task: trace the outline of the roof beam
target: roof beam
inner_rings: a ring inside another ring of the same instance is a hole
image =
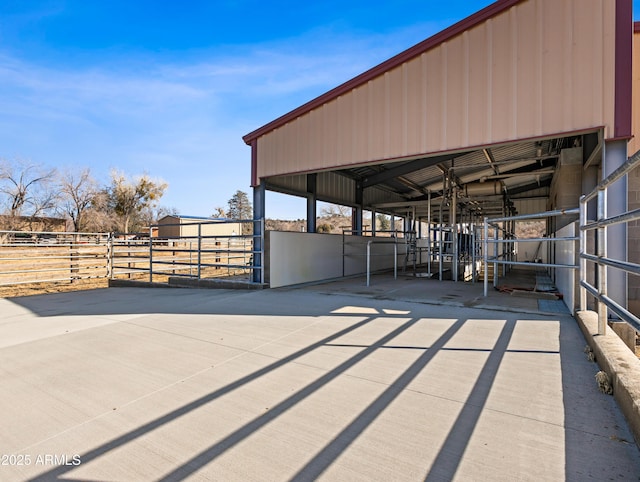
[[[499,170],[495,164],[495,160],[493,156],[493,155],[489,149],[485,148],[486,149],[482,149],[482,151],[489,164],[493,170],[496,175],[500,174]]]
[[[431,167],[440,163],[445,162],[468,153],[462,152],[453,155],[451,154],[433,157],[418,159],[413,161],[409,161],[395,167],[388,168],[362,179],[364,188],[382,183],[390,179],[396,178],[425,168]]]

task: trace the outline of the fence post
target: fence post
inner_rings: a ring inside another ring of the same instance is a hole
[[[149,239],[149,280],[152,284],[153,280],[153,243],[151,235],[151,230],[150,228]]]
[[[198,229],[197,252],[197,279],[201,279],[201,273],[202,251],[202,240],[201,233],[202,223],[198,223]]]
[[[607,258],[607,231],[606,226],[599,226],[597,229],[598,236],[597,245],[597,256],[601,259]],[[605,335],[607,326],[608,310],[606,304],[602,301],[598,301],[598,335]],[[597,289],[601,297],[607,295],[607,266],[602,263],[598,263],[598,274]],[[599,223],[606,218],[607,213],[606,200],[606,189],[599,189],[597,197],[597,219]]]
[[[70,247],[70,282],[73,283],[78,280],[79,269],[78,260],[79,262],[78,241],[78,235],[74,235],[69,239],[71,239],[69,247]]]
[[[484,296],[487,297],[488,295],[488,217],[484,217],[484,223],[483,230],[484,228],[483,250],[483,254],[484,276]]]
[[[587,308],[587,293],[586,288],[582,287],[580,283],[580,279],[587,281],[587,261],[582,257],[587,251],[587,231],[582,229],[587,223],[587,204],[582,196],[580,200],[580,208],[578,232],[579,238],[579,281],[580,299],[579,305],[581,311],[585,311]]]
[[[113,255],[114,257],[113,248],[113,233],[109,233],[107,240],[107,279],[113,279]]]

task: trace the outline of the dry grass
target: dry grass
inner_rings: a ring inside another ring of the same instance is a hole
[[[108,286],[108,279],[90,279],[88,280],[77,280],[73,282],[49,282],[35,283],[7,286],[0,286],[0,298],[9,298],[61,292],[65,292],[105,288]]]

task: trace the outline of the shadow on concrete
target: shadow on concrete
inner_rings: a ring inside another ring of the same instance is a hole
[[[426,480],[450,480],[454,478],[488,398],[506,352],[553,354],[558,352],[543,350],[509,350],[509,344],[520,317],[513,315],[487,318],[506,320],[492,350],[444,347],[466,323],[467,318],[459,318],[430,346],[387,345],[395,338],[416,324],[421,318],[409,312],[393,316],[386,313],[372,314],[324,338],[208,394],[80,455],[84,465],[145,435],[315,350],[326,346],[355,347],[361,350],[264,413],[238,428],[218,442],[201,451],[159,479],[166,481],[177,481],[189,477],[356,365],[379,349],[413,349],[425,351],[371,403],[302,467],[294,476],[293,480],[313,480],[322,475],[347,448],[372,424],[424,369],[441,350],[488,351],[488,356],[466,401],[433,462],[425,460]],[[581,364],[588,363],[580,354],[584,342],[574,321],[568,317],[559,317],[560,352],[565,420],[565,463],[567,480],[575,480],[602,475],[610,478],[612,467],[607,462],[608,452],[621,442],[610,440],[594,417],[598,410],[615,410],[613,399],[595,393],[595,385]],[[246,294],[230,294],[237,303],[217,304],[223,294],[219,294],[197,306],[190,306],[189,313],[230,313],[287,315],[288,306],[270,306],[268,314],[262,302],[254,306],[247,303],[256,296],[271,296],[263,292]],[[372,344],[350,345],[335,342],[340,338],[372,322],[379,316],[399,318],[399,324]],[[296,315],[321,316],[344,306],[344,300],[327,297],[317,304],[298,305]],[[74,467],[59,466],[30,480],[37,481],[63,480]],[[169,302],[155,308],[155,312],[178,313],[183,312]],[[635,476],[627,472],[638,467],[615,468],[617,477]],[[100,309],[96,306],[79,306],[78,311],[88,315]],[[37,310],[40,304],[26,299],[22,303]],[[625,423],[618,413],[619,424]],[[590,451],[585,457],[585,447]]]
[[[195,456],[160,479],[164,481],[179,481],[191,475],[302,401],[404,332],[417,323],[420,318],[411,318],[370,345],[366,345],[362,350],[325,374],[312,382],[265,413],[242,426],[215,444]],[[465,320],[460,319],[456,321],[401,376],[328,446],[296,475],[293,479],[310,480],[321,474],[342,450],[352,443],[364,429],[380,415],[389,404],[393,401],[433,358],[464,324]],[[103,445],[81,455],[81,460],[86,464],[107,453],[135,440],[164,425],[308,353],[373,321],[370,317],[313,344],[184,406],[116,438]],[[58,480],[74,467],[60,466],[30,480],[40,482]]]

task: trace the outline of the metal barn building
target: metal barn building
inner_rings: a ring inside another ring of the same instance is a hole
[[[556,212],[544,218],[547,237],[576,238],[567,253],[560,243],[544,249],[543,265],[579,264],[577,224],[580,199],[617,170],[622,169],[640,145],[633,132],[640,124],[640,29],[633,23],[632,0],[501,0],[243,137],[250,147],[255,219],[264,219],[266,189],[307,198],[307,233],[265,233],[266,279],[273,287],[364,272],[362,257],[375,233],[363,233],[363,212],[382,213],[404,219],[406,230],[427,241],[429,260],[439,264],[446,253],[450,261],[461,257],[460,237],[477,232],[485,218],[521,220],[538,213]],[[609,256],[623,263],[640,260],[635,223],[613,225],[588,238],[589,245],[606,246]],[[353,207],[352,238],[315,233],[317,200]],[[640,175],[636,169],[606,191],[606,216],[614,216],[640,206]],[[624,307],[640,308],[640,285],[627,272],[608,267],[608,296]],[[595,198],[584,207],[588,220],[601,219]],[[582,280],[559,274],[557,281],[570,291]],[[452,277],[457,280],[466,277],[467,267],[452,263]],[[589,261],[588,278],[598,278],[596,263]],[[389,267],[389,260],[379,257],[374,268]],[[578,305],[577,293],[567,302],[572,310]],[[511,221],[502,221],[500,230],[509,227]]]

